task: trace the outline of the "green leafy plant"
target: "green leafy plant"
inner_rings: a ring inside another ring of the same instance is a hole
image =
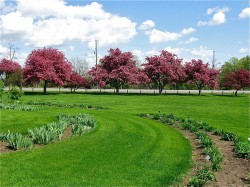
[[[52,142],[57,139],[61,140],[62,136],[64,131],[67,126],[67,124],[63,122],[57,122],[59,123],[55,123],[47,124],[46,126],[38,127],[40,128],[29,129],[28,132],[31,138],[34,142],[34,143],[41,144],[47,144]]]
[[[9,92],[9,93],[8,97],[12,100],[19,100],[23,94],[23,92],[19,89],[17,87],[13,87]]]
[[[227,132],[223,131],[221,135],[222,140],[229,141],[237,141],[237,139],[238,139],[236,134],[229,132]]]
[[[235,146],[234,150],[237,156],[237,157],[242,158],[250,159],[250,142],[248,141],[238,141],[235,145]]]
[[[208,181],[216,181],[216,179],[213,173],[210,171],[209,166],[204,166],[202,169],[198,170],[196,176],[192,177],[189,182],[188,186],[193,187],[201,187],[205,185]]]
[[[32,107],[33,106],[28,106],[16,104],[8,104],[0,103],[0,109],[14,110],[25,111],[34,111],[41,110],[40,108]]]
[[[0,82],[0,97],[1,99],[4,92],[4,83],[1,79]]]
[[[8,134],[7,134],[6,138],[6,142],[8,142],[13,149],[16,150],[24,148],[31,148],[33,145],[32,141],[27,137],[19,133],[10,133]]]
[[[83,126],[79,124],[73,124],[72,127],[72,133],[75,135],[79,136],[87,132],[92,128],[88,126]]]

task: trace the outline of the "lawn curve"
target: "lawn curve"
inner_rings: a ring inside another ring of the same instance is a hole
[[[244,124],[234,132],[243,137],[247,136],[244,129],[246,130],[248,117],[246,109],[248,102],[248,96],[236,98],[209,96],[145,96],[135,95],[131,96],[119,95],[62,94],[58,95],[52,95],[38,96],[34,95],[24,96],[22,100],[24,103],[31,100],[44,100],[67,104],[86,104],[97,105],[111,108],[107,110],[89,110],[76,108],[72,109],[44,106],[39,106],[44,110],[27,112],[19,111],[2,110],[1,128],[1,132],[5,132],[9,129],[14,132],[20,132],[25,133],[30,128],[44,125],[55,120],[57,115],[62,113],[67,114],[72,114],[86,113],[92,115],[98,123],[98,127],[91,132],[81,137],[76,137],[39,148],[3,154],[0,157],[1,161],[1,186],[26,185],[52,186],[59,185],[99,185],[114,186],[120,185],[127,186],[135,185],[144,186],[168,186],[180,180],[191,166],[191,147],[188,141],[176,130],[157,122],[147,119],[139,118],[138,113],[153,113],[158,112],[173,113],[182,117],[186,117],[190,116],[197,119],[206,121],[210,124],[223,129],[234,130],[234,126]],[[217,115],[218,110],[227,110],[228,114],[225,112],[221,118],[210,118]],[[234,124],[227,119],[235,118],[236,113],[242,117]],[[225,108],[222,102],[228,102],[232,107]]]

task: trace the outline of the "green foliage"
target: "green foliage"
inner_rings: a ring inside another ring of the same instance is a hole
[[[77,136],[80,136],[87,132],[91,130],[91,127],[89,126],[84,126],[80,124],[73,124],[72,127],[72,133]]]
[[[220,78],[218,79],[220,79],[220,83],[221,83],[226,74],[236,71],[240,69],[243,69],[250,70],[250,58],[247,54],[247,56],[240,59],[238,59],[234,57],[232,58],[228,61],[223,64],[221,68]]]
[[[99,110],[108,109],[107,107],[97,106],[90,105],[76,104],[61,104],[49,102],[43,101],[28,101],[27,104],[30,105],[35,105],[48,106],[52,106],[64,108],[77,108],[88,109],[92,109]]]
[[[4,92],[4,83],[1,79],[0,82],[0,97],[1,99]]]
[[[67,126],[67,124],[61,121],[60,121],[57,123],[53,122],[55,123],[48,124],[45,126],[40,127],[28,130],[29,135],[34,143],[41,144],[47,144],[52,142],[56,140],[57,139],[61,140],[63,133]]]
[[[234,150],[237,156],[237,157],[242,158],[250,159],[250,142],[248,141],[239,141],[235,143],[235,146]]]
[[[24,148],[31,148],[33,145],[32,141],[27,137],[19,133],[8,133],[4,138],[6,142],[8,142],[13,149],[16,150]]]
[[[208,156],[209,154],[212,164],[212,166],[211,167],[213,171],[219,171],[217,170],[221,169],[221,162],[223,161],[223,157],[220,154],[219,150],[216,148],[212,146],[213,147],[208,147],[204,149],[204,151]]]
[[[7,134],[5,133],[0,133],[0,142],[6,142],[8,137],[10,133],[10,132],[9,130]]]
[[[221,136],[222,140],[229,141],[237,141],[238,139],[237,135],[234,133],[222,131],[222,135]]]
[[[196,176],[192,177],[189,182],[188,186],[193,187],[201,187],[205,185],[208,181],[216,181],[216,179],[214,175],[210,170],[208,166],[204,166],[202,169],[198,170]]]
[[[0,103],[0,109],[16,110],[23,111],[34,111],[41,110],[40,108],[32,107],[33,106],[28,106],[16,104],[8,104]]]
[[[12,100],[19,100],[23,94],[23,92],[19,89],[17,87],[13,87],[9,92],[9,98]]]

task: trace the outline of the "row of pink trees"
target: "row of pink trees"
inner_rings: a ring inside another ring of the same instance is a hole
[[[145,58],[145,62],[141,68],[137,67],[133,54],[130,52],[123,52],[117,48],[118,49],[110,49],[109,54],[103,57],[98,65],[90,70],[91,82],[102,87],[109,85],[115,88],[117,93],[119,93],[119,89],[126,85],[135,85],[152,83],[158,87],[160,95],[166,84],[175,85],[179,83],[190,83],[196,85],[200,95],[202,90],[205,86],[209,86],[211,88],[216,88],[218,85],[218,79],[219,71],[211,68],[200,59],[188,62],[183,65],[183,61],[174,54],[164,50],[162,50],[160,54]],[[6,59],[2,59],[0,65],[0,76],[8,78],[15,74],[15,72],[21,72],[19,80],[22,80],[22,75],[25,84],[31,85],[43,83],[44,93],[46,93],[46,89],[49,84],[70,87],[71,91],[81,87],[90,88],[90,82],[86,78],[81,76],[72,70],[72,64],[68,61],[63,53],[53,48],[44,48],[42,49],[33,50],[27,58],[23,70],[18,63]],[[250,86],[249,75],[249,70],[239,70],[224,76],[222,83],[225,86],[229,88],[235,88],[237,96],[237,90]]]
[[[89,85],[88,81],[86,78],[79,75],[76,72],[72,71],[72,65],[66,58],[64,54],[56,49],[52,48],[44,48],[42,49],[38,49],[31,52],[27,58],[25,64],[25,68],[24,66],[23,70],[19,64],[10,60],[2,59],[0,65],[0,75],[5,75],[5,79],[7,78],[16,71],[22,69],[22,75],[25,84],[29,85],[33,85],[43,83],[43,90],[46,94],[46,89],[49,83],[50,84],[62,86],[66,86],[71,88],[71,91],[76,89],[81,86],[86,87]]]
[[[203,64],[202,60],[193,60],[185,64],[185,66],[182,65],[182,59],[179,59],[176,55],[164,50],[161,51],[160,55],[156,55],[151,57],[146,57],[146,63],[142,64],[143,69],[139,69],[136,65],[133,55],[129,52],[123,52],[118,49],[110,49],[109,54],[101,59],[99,65],[91,69],[90,74],[93,78],[94,82],[98,84],[102,87],[108,84],[116,88],[116,93],[119,93],[119,89],[124,85],[129,84],[142,84],[153,83],[157,86],[159,90],[159,94],[161,94],[164,87],[168,84],[174,84],[187,82],[196,84],[200,95],[202,90],[206,85],[214,88],[218,85],[217,81],[219,73],[219,71],[214,69],[209,68],[208,64]]]

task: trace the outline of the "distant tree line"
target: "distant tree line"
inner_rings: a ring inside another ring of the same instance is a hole
[[[0,62],[0,77],[6,87],[10,87],[17,86],[21,88],[24,86],[30,86],[34,87],[39,86],[43,86],[43,92],[46,93],[46,88],[50,86],[57,86],[70,88],[72,93],[79,88],[90,88],[96,86],[100,88],[110,87],[115,88],[117,94],[121,88],[135,86],[145,88],[157,88],[160,95],[163,89],[167,87],[171,89],[199,89],[199,96],[204,88],[214,89],[218,88],[225,89],[235,89],[235,96],[238,90],[245,89],[250,87],[250,61],[248,56],[241,59],[233,58],[224,64],[220,70],[216,69],[210,68],[208,63],[204,63],[201,59],[194,59],[189,62],[183,63],[183,60],[176,55],[165,50],[160,51],[159,55],[150,56],[145,58],[145,62],[141,65],[136,61],[136,57],[130,52],[122,52],[119,48],[109,50],[107,55],[100,59],[99,64],[89,70],[87,62],[78,58],[73,59],[71,62],[66,58],[64,53],[54,48],[44,48],[31,51],[27,58],[23,68],[16,62],[11,59],[2,58]]]

